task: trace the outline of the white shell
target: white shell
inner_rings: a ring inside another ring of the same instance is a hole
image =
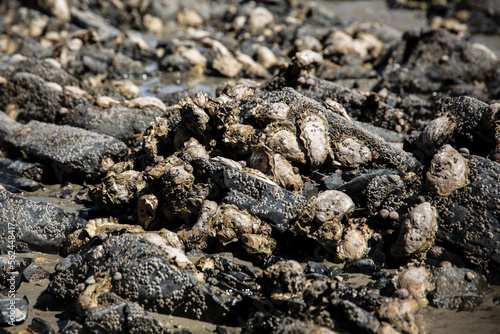
[[[300,138],[307,152],[310,161],[311,167],[319,167],[324,163],[330,152],[328,132],[328,124],[324,116],[312,112],[308,112],[300,117],[297,122],[300,132]]]

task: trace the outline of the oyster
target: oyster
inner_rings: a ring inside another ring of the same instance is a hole
[[[297,118],[297,126],[299,130],[299,137],[307,152],[311,167],[314,168],[321,166],[330,154],[331,153],[328,134],[328,124],[324,116],[316,112],[308,111]]]
[[[264,139],[265,143],[270,149],[283,155],[286,159],[303,164],[306,163],[306,157],[303,146],[298,141],[295,128],[289,122],[276,122],[267,126],[264,131]]]

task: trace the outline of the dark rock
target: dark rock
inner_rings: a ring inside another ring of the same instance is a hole
[[[37,282],[43,279],[48,279],[50,276],[50,272],[42,268],[38,267],[29,267],[25,269],[24,269],[22,273],[23,279],[27,282],[31,283],[33,282]]]
[[[388,63],[383,70],[383,77],[389,89],[398,92],[402,90],[412,93],[442,91],[457,83],[473,83],[475,79],[480,82],[484,82],[491,92],[498,87],[497,60],[492,52],[485,51],[486,47],[468,42],[458,35],[453,34],[443,29],[427,29],[420,32],[408,32],[404,34],[402,43],[398,43],[389,53],[386,57]]]
[[[345,272],[356,273],[360,273],[368,275],[372,275],[381,270],[380,267],[375,264],[373,260],[369,259],[360,259],[351,264],[344,269]]]
[[[221,191],[229,192],[224,198],[224,202],[236,205],[241,210],[246,210],[250,213],[262,219],[266,219],[280,228],[287,228],[290,221],[297,216],[305,205],[305,197],[299,196],[280,187],[272,185],[240,171],[200,158],[196,158],[189,162],[194,168],[195,176],[201,179],[205,179],[210,178]]]
[[[42,334],[54,334],[56,333],[48,321],[38,317],[34,317],[31,324],[31,328],[34,332]]]
[[[93,308],[86,313],[83,328],[84,330],[92,333],[97,332],[130,333],[163,333],[164,331],[160,323],[140,306],[136,303],[132,302],[123,302],[121,303],[109,306]]]
[[[163,251],[141,236],[121,232],[109,233],[109,237],[93,244],[93,239],[89,241],[90,247],[84,247],[77,252],[82,258],[76,261],[67,269],[56,274],[53,280],[38,301],[37,307],[54,307],[53,300],[57,300],[64,303],[76,300],[81,294],[74,288],[79,284],[85,282],[91,273],[99,273],[100,277],[95,276],[96,284],[87,286],[91,288],[99,284],[104,284],[101,293],[111,290],[119,296],[127,300],[136,302],[148,310],[168,314],[179,312],[183,313],[183,317],[200,318],[207,308],[203,292],[196,279],[189,273],[172,266]],[[110,278],[118,271],[122,274],[122,279],[113,281],[109,279],[111,286],[105,289],[107,279],[99,278],[103,275]]]
[[[37,163],[26,162],[21,160],[13,160],[6,158],[2,158],[4,159],[0,159],[0,170],[6,173],[23,177],[39,182],[43,180],[43,181],[47,181],[50,177],[50,170],[45,166],[41,164]]]
[[[447,197],[433,197],[433,204],[439,214],[438,219],[438,229],[435,236],[446,245],[451,245],[463,251],[468,259],[484,264],[490,263],[494,266],[500,265],[500,252],[497,244],[500,240],[499,214],[500,210],[499,192],[500,186],[500,164],[487,159],[473,156],[467,156],[469,172],[469,185],[455,191]]]
[[[41,185],[37,182],[27,178],[22,177],[4,173],[0,172],[0,185],[3,185],[5,187],[9,187],[27,191],[34,191],[41,188]]]
[[[28,318],[29,307],[27,299],[11,298],[8,299],[0,299],[0,326],[5,326],[9,325],[11,326],[22,323]]]
[[[0,116],[0,120],[8,122],[5,126],[0,126],[0,131],[4,136],[0,142],[15,153],[23,151],[30,159],[52,166],[60,179],[64,178],[66,173],[73,173],[90,180],[94,180],[102,174],[102,163],[105,158],[116,159],[119,155],[124,154],[127,148],[125,144],[111,137],[68,126],[60,126],[36,121],[32,121],[25,125],[21,125],[13,121],[3,113]]]
[[[0,189],[0,231],[4,246],[0,247],[6,250],[7,241],[9,236],[13,236],[16,244],[25,243],[33,250],[42,251],[50,253],[58,252],[66,236],[75,230],[85,226],[86,221],[51,204],[39,202],[34,202]]]
[[[61,272],[69,268],[75,263],[81,260],[81,258],[80,254],[70,254],[62,260],[57,264],[56,263],[55,269],[56,273]]]
[[[347,329],[359,332],[365,333],[376,334],[381,324],[375,316],[363,309],[357,306],[353,303],[347,300],[342,300],[334,304],[334,308],[339,312],[336,315],[341,323],[343,323]]]
[[[449,266],[444,266],[433,270],[433,276],[435,283],[435,289],[430,293],[429,298],[430,303],[436,307],[445,308],[462,311],[473,311],[482,301],[485,294],[491,290],[484,276],[478,273],[473,273],[469,270],[465,268],[457,268]]]
[[[337,189],[344,184],[344,183],[341,176],[340,175],[336,173],[332,173],[332,174],[327,176],[321,180],[322,184],[326,189],[331,190],[335,190]]]

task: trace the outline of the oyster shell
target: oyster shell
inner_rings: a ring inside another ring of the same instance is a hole
[[[324,116],[323,116],[318,113],[309,111],[299,116],[297,120],[297,126],[299,130],[299,137],[307,152],[311,167],[314,168],[321,166],[325,161],[331,152],[329,143],[328,130],[328,124]]]
[[[289,122],[276,122],[278,123],[273,123],[267,126],[264,131],[264,139],[265,143],[270,149],[283,155],[286,159],[303,164],[306,164],[306,157],[303,147],[297,138],[296,131],[294,127]]]

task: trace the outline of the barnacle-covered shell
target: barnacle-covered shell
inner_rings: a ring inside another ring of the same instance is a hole
[[[265,135],[265,144],[272,150],[282,154],[286,159],[300,163],[306,163],[306,158],[304,149],[297,139],[295,128],[291,126],[288,122],[279,122],[268,125],[264,131]]]
[[[185,245],[188,250],[193,249],[204,249],[207,245],[207,239],[212,228],[212,218],[216,215],[218,210],[218,206],[216,202],[208,200],[205,200],[202,204],[198,218],[195,224],[191,229],[187,230],[181,230],[177,232],[179,239],[183,241]]]
[[[437,230],[437,210],[428,202],[424,202],[415,207],[409,214],[409,216],[402,225],[398,239],[391,249],[391,254],[398,258],[404,258],[408,256],[419,256],[426,253],[434,244],[435,234]]]
[[[281,261],[271,266],[264,271],[258,281],[261,286],[264,295],[276,300],[281,300],[290,299],[296,296],[300,296],[305,288],[306,282],[306,278],[302,266],[297,262],[293,260]]]
[[[297,120],[297,125],[299,129],[299,136],[307,152],[307,153],[312,168],[317,167],[323,164],[330,153],[329,139],[328,134],[328,124],[324,116],[314,112],[307,112],[301,115]]]
[[[321,212],[325,213],[326,217],[325,221],[339,221],[347,214],[354,210],[355,205],[351,198],[343,192],[335,190],[327,190],[310,199],[304,212],[301,218],[311,221],[314,219],[317,212]]]
[[[96,203],[96,204],[102,208],[108,208],[115,205],[126,205],[133,202],[137,197],[137,196],[147,185],[141,172],[130,170],[119,174],[109,174],[104,178],[102,183],[97,186],[93,186],[89,187],[89,195]]]
[[[369,249],[368,245],[368,241],[371,237],[373,231],[365,225],[359,225],[355,224],[350,226],[345,230],[341,240],[338,244],[336,250],[335,257],[336,261],[342,262],[345,261],[354,261],[362,258],[367,254]]]
[[[215,157],[209,159],[212,161],[222,165],[228,167],[238,170],[242,170],[242,165],[238,162],[234,160],[220,156]]]
[[[158,206],[159,202],[157,197],[153,194],[147,194],[140,197],[137,202],[137,209],[138,221],[139,225],[143,227],[145,230],[149,228],[151,224],[155,219],[157,215]]]
[[[215,230],[217,230],[216,235],[217,238],[224,243],[236,241],[240,235],[258,233],[261,229],[261,223],[259,219],[247,213],[240,210],[234,205],[223,204],[219,208],[217,215],[213,219],[212,224]]]
[[[290,108],[287,104],[280,102],[275,103],[263,104],[255,108],[252,112],[258,123],[262,123],[264,124],[276,121],[283,121],[287,119]]]
[[[183,122],[182,124],[189,130],[194,133],[198,134],[202,136],[204,135],[207,129],[207,124],[210,119],[209,115],[201,108],[194,103],[189,97],[187,97],[179,102],[180,114],[182,118]]]
[[[209,159],[210,157],[204,146],[199,143],[195,138],[191,138],[186,142],[184,144],[184,148],[182,152],[184,154],[188,154],[190,158],[200,157],[201,158]]]
[[[335,155],[338,161],[344,165],[350,167],[356,167],[368,163],[372,160],[372,156],[371,149],[367,145],[355,138],[350,137],[346,137],[341,140],[335,145],[336,147]]]
[[[143,137],[143,148],[147,155],[152,161],[156,157],[161,149],[159,146],[160,144],[161,138],[165,138],[170,132],[170,127],[167,119],[163,118],[157,118],[156,122],[152,123],[150,127],[144,132]]]
[[[429,171],[426,173],[427,179],[426,185],[428,190],[432,193],[439,196],[447,196],[456,190],[466,186],[468,183],[468,177],[469,169],[467,165],[467,161],[459,152],[449,145],[445,145],[436,153],[431,162]]]
[[[434,290],[434,285],[431,279],[431,274],[427,268],[423,267],[411,267],[401,271],[395,276],[393,280],[396,285],[396,288],[403,288],[407,289],[410,295],[422,306],[426,306],[428,303],[426,296],[428,292]]]
[[[257,234],[244,234],[240,237],[243,246],[247,252],[251,254],[258,253],[262,253],[272,254],[273,250],[276,245],[276,241],[268,236]]]
[[[248,143],[250,139],[253,135],[255,133],[255,129],[249,125],[245,125],[237,123],[236,124],[229,125],[224,133],[223,138],[223,142],[227,145],[233,148],[240,144],[244,144]]]
[[[252,176],[264,182],[268,183],[272,185],[277,186],[277,184],[266,175],[260,171],[256,169],[247,167],[244,167],[242,170],[244,173]]]
[[[185,166],[174,166],[176,167],[171,167],[167,169],[163,175],[163,179],[165,186],[166,193],[172,192],[174,188],[186,185],[192,184],[195,180],[194,175],[190,172],[186,170]]]

